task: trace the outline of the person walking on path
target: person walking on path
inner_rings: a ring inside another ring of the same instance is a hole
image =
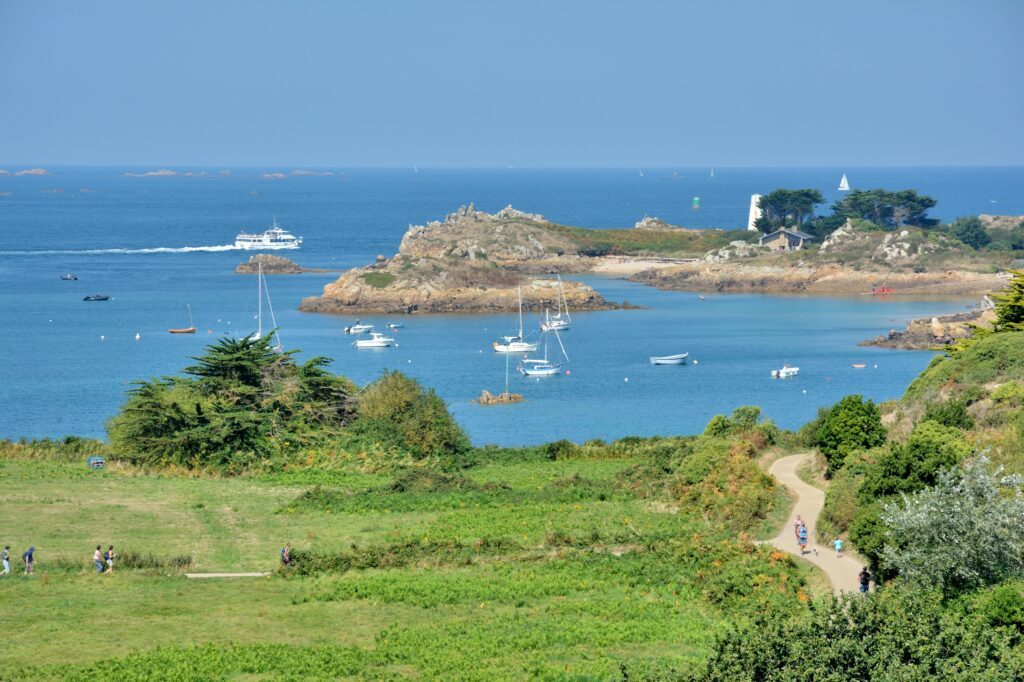
[[[800,515],[797,515],[794,524],[794,537],[798,544],[800,539],[800,528],[806,524]]]
[[[282,549],[280,554],[282,567],[285,568],[289,567],[291,563],[290,548],[290,541]]]
[[[103,553],[102,555],[101,545],[97,545],[94,553],[93,560],[96,574],[101,574],[104,570]]]
[[[110,545],[108,550],[104,555],[106,566],[106,573],[112,573],[114,568],[115,554],[113,545]]]
[[[808,530],[806,524],[804,524],[799,527],[798,532],[798,547],[799,545],[801,556],[806,552],[806,548],[808,537]]]
[[[34,570],[34,554],[35,550],[34,546],[31,546],[22,556],[25,567],[25,575],[31,575]]]
[[[841,558],[841,554],[843,546],[843,540],[840,538],[836,538],[833,543],[834,548],[836,553],[836,558]]]
[[[861,593],[867,593],[869,590],[871,576],[869,572],[867,567],[865,566],[858,575],[859,585],[859,589]]]

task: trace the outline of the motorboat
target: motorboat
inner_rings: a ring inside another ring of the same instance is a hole
[[[174,328],[168,329],[168,332],[172,334],[194,334],[197,330],[193,323],[192,316],[191,306],[187,305],[189,321],[189,326],[185,328]]]
[[[375,325],[361,324],[358,319],[355,324],[345,328],[344,333],[356,335],[370,333]]]
[[[387,327],[392,330],[399,329],[404,327],[404,324],[400,323],[387,323]]]
[[[799,368],[784,364],[783,368],[776,370],[772,370],[771,377],[781,379],[789,378],[795,376],[799,373]]]
[[[850,367],[857,369],[862,369],[866,367],[866,363],[853,363]]]
[[[359,348],[381,348],[397,346],[395,339],[385,336],[378,332],[371,332],[369,339],[358,339],[352,344]]]
[[[551,315],[549,310],[545,309],[545,317],[541,324],[541,329],[546,332],[551,331],[565,331],[571,328],[571,319],[561,280],[559,275],[558,280],[558,300],[557,304],[558,308],[555,315]]]
[[[84,296],[83,301],[107,301],[111,298],[107,295],[99,294],[93,294]]]
[[[77,275],[70,273],[60,275],[60,279],[66,281],[76,281],[79,279]]]
[[[302,238],[298,238],[281,228],[278,224],[275,217],[270,229],[262,233],[254,233],[240,232],[236,237],[234,245],[236,249],[253,250],[264,250],[297,249],[301,246]]]
[[[530,352],[536,351],[539,344],[526,342],[523,335],[522,298],[521,287],[518,288],[519,311],[519,319],[518,334],[511,336],[504,336],[501,341],[497,341],[492,344],[495,352],[507,353]]]
[[[648,358],[651,365],[677,365],[686,364],[688,353],[682,353],[680,354],[665,356],[652,356]]]

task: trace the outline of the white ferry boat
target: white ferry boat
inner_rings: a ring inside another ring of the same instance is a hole
[[[298,249],[302,242],[302,237],[298,238],[279,227],[275,218],[270,229],[262,233],[252,233],[240,232],[235,239],[235,248],[249,250],[276,249]]]

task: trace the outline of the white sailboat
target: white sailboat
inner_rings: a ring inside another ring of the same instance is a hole
[[[258,286],[258,302],[257,325],[257,331],[248,338],[252,341],[263,337],[263,297],[266,296],[267,306],[268,312],[270,316],[272,332],[277,343],[271,349],[278,352],[283,352],[283,345],[280,338],[267,284],[265,278],[262,273],[262,263],[259,263],[257,280]]]
[[[497,341],[493,343],[493,347],[496,352],[510,353],[515,352],[531,352],[536,351],[538,347],[538,343],[529,343],[524,340],[523,331],[522,300],[521,287],[518,288],[519,310],[519,321],[518,334],[514,336],[506,336],[502,337],[502,342]]]
[[[541,325],[542,331],[564,331],[570,329],[571,319],[568,308],[567,300],[565,297],[560,276],[558,276],[558,288],[559,294],[557,304],[558,307],[555,315],[550,315],[549,310],[545,309],[545,318]],[[563,314],[563,305],[564,307],[564,317]]]
[[[839,191],[847,191],[850,189],[847,177],[844,172],[840,181],[838,188]]]
[[[552,376],[561,373],[561,363],[556,363],[548,359],[548,346],[547,339],[545,336],[544,349],[544,355],[543,359],[536,359],[524,358],[517,369],[525,376],[529,377],[534,376]],[[568,360],[568,357],[556,330],[555,334],[561,348],[564,357]]]

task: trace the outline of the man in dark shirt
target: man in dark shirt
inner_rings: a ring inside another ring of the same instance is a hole
[[[864,567],[858,575],[861,593],[868,593],[869,587],[871,577],[867,567]]]

